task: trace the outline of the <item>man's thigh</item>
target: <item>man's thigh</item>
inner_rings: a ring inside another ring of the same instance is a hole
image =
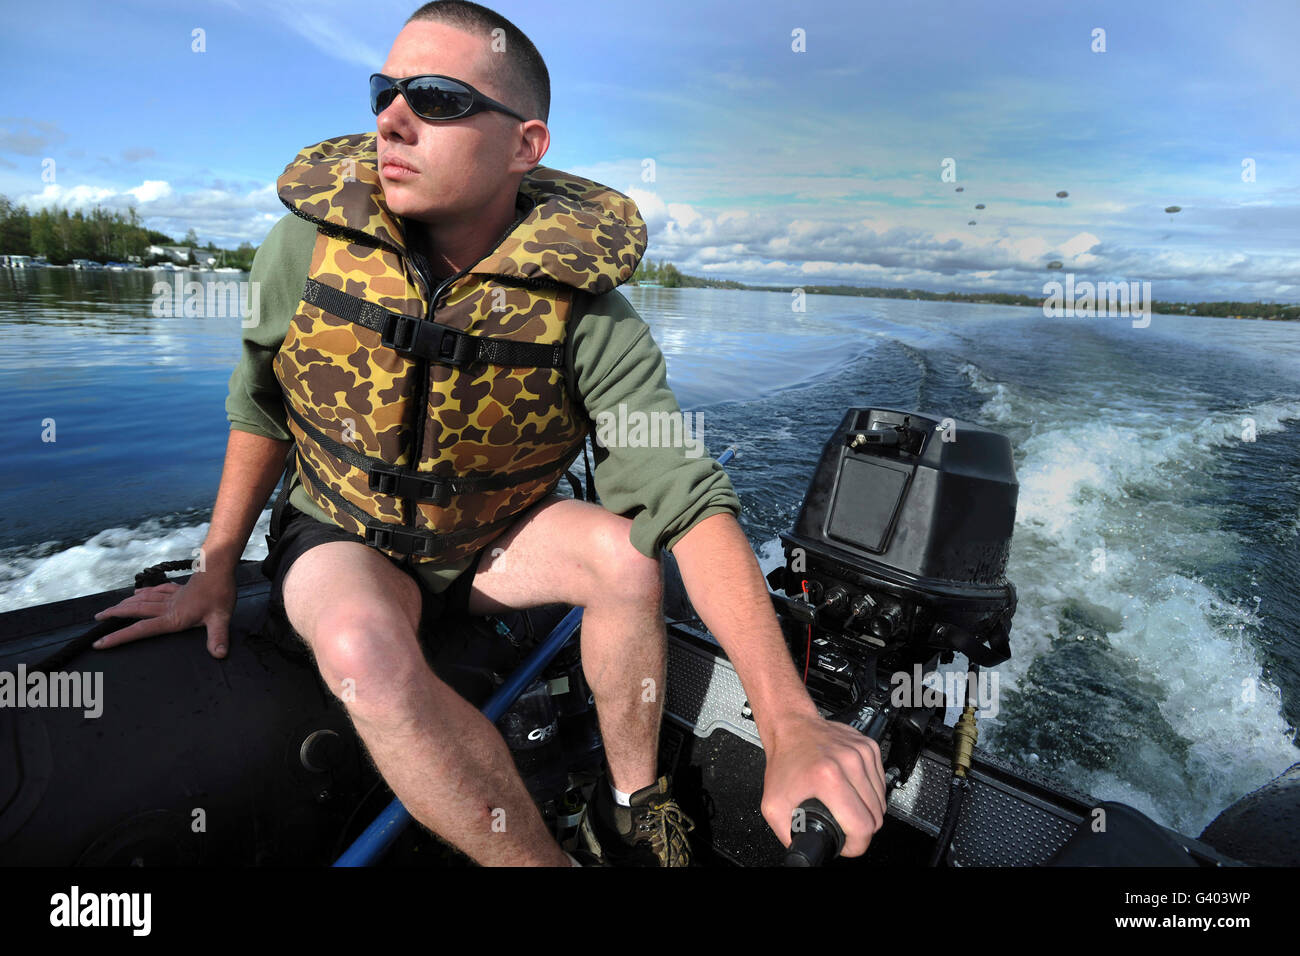
[[[469,590],[468,613],[477,616],[553,603],[585,605],[593,582],[609,569],[611,562],[632,557],[629,536],[631,522],[595,504],[552,495],[524,513],[514,525],[486,548]]]

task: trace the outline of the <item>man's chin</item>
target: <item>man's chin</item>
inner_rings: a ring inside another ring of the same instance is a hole
[[[430,213],[427,202],[423,203],[410,195],[408,191],[399,185],[383,182],[384,200],[390,211],[396,215],[413,219],[423,219]]]

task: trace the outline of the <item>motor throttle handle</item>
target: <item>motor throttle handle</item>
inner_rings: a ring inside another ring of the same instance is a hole
[[[843,850],[845,835],[842,828],[824,804],[816,798],[810,798],[799,805],[794,815],[796,822],[802,815],[803,827],[801,831],[792,833],[792,839],[786,854],[784,865],[798,867],[817,867],[834,858]],[[864,735],[879,743],[888,725],[889,712],[884,708],[874,710],[865,722]],[[895,770],[889,784],[896,783],[897,774]],[[853,725],[860,727],[863,714],[859,713],[859,722]],[[841,716],[845,723],[852,723],[850,719]],[[887,799],[892,787],[887,788]]]
[[[794,832],[785,859],[785,866],[808,867],[821,866],[824,862],[838,855],[845,843],[845,834],[826,806],[819,799],[811,798],[801,803],[795,813],[795,820],[802,818],[803,828],[798,832]]]

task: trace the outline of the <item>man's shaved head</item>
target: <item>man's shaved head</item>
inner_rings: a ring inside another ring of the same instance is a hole
[[[441,23],[482,37],[492,51],[491,63],[496,64],[493,75],[501,91],[500,100],[526,117],[548,121],[550,97],[549,73],[541,56],[531,41],[511,22],[488,8],[466,0],[436,0],[422,6],[412,14],[407,23],[420,21]]]

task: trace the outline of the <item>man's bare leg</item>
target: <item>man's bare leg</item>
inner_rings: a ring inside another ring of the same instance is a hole
[[[379,772],[414,818],[483,865],[572,865],[543,822],[516,769],[506,743],[491,722],[429,670],[417,641],[421,602],[419,586],[384,557],[361,543],[331,542],[314,547],[294,561],[283,584],[287,619],[311,647],[326,685],[342,699]]]
[[[596,703],[606,756],[615,788],[630,793],[655,782],[666,665],[666,636],[662,611],[662,569],[660,563],[637,552],[629,541],[630,520],[614,515],[596,504],[551,497],[523,515],[509,531],[491,544],[472,583],[469,604],[470,614],[486,614],[555,602],[584,607],[581,643],[582,666]]]

